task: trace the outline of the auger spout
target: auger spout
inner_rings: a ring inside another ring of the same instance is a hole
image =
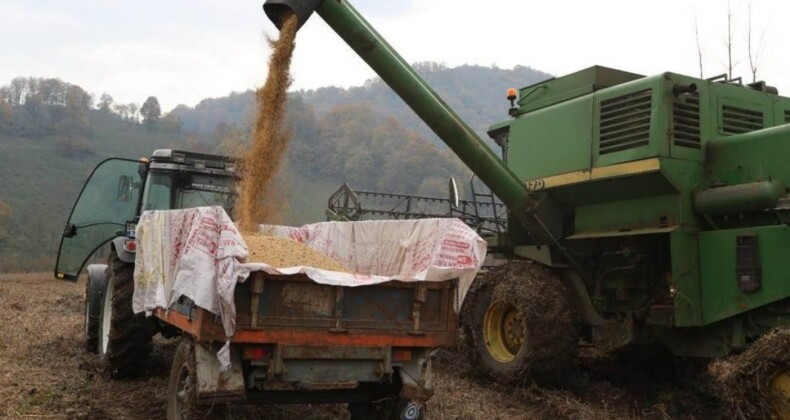
[[[304,24],[314,10],[407,104],[506,205],[521,222],[537,244],[558,245],[562,234],[562,213],[556,203],[547,195],[530,192],[525,185],[485,143],[426,82],[346,0],[267,0],[263,7],[267,15],[275,25],[279,25],[283,10],[290,10],[300,18],[300,25]]]

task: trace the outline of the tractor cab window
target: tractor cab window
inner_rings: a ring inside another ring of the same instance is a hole
[[[153,210],[167,210],[171,208],[171,197],[173,178],[173,173],[165,173],[151,172],[146,179],[146,186],[143,197],[142,211]]]
[[[205,206],[222,206],[226,211],[230,212],[233,206],[235,195],[232,188],[232,182],[231,178],[223,177],[213,177],[197,174],[185,174],[188,176],[179,184],[178,195],[178,208],[187,208]]]
[[[234,204],[235,198],[233,179],[229,177],[215,176],[186,172],[151,172],[147,178],[145,191],[143,197],[143,210],[157,210],[180,209],[209,206],[220,206],[230,213]]]

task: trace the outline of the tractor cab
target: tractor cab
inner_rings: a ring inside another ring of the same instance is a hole
[[[60,279],[75,280],[91,255],[108,242],[113,241],[112,249],[123,262],[134,263],[135,244],[134,240],[136,223],[141,213],[150,210],[180,209],[207,206],[221,206],[231,214],[235,202],[238,161],[229,157],[167,149],[159,149],[148,159],[132,160],[113,157],[102,162],[95,168],[83,187],[66,224],[61,241],[54,275]]]

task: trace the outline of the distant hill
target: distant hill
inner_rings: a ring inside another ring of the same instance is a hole
[[[97,163],[111,156],[134,158],[150,155],[156,148],[181,148],[198,151],[235,154],[248,142],[255,95],[250,91],[203,101],[193,108],[180,106],[144,125],[138,105],[114,103],[109,95],[102,95],[97,104],[83,88],[55,79],[18,78],[0,89],[0,185],[0,271],[52,269],[62,229],[81,186]],[[472,174],[405,106],[380,80],[374,79],[361,86],[348,89],[328,88],[290,93],[288,117],[293,134],[286,161],[279,176],[280,193],[274,198],[285,210],[282,224],[301,224],[323,220],[328,196],[344,182],[360,188],[438,196],[446,196],[446,181],[451,175],[465,182]],[[476,129],[482,132],[488,124],[506,118],[507,104],[503,96],[507,87],[524,85],[546,78],[546,74],[524,67],[506,70],[472,66],[450,68],[422,63],[418,68],[447,101]]]
[[[507,119],[509,106],[506,96],[507,88],[521,87],[551,78],[549,74],[523,66],[517,66],[512,69],[506,69],[466,65],[450,68],[439,64],[427,62],[415,64],[415,68],[428,83],[468,124],[482,136],[490,125]],[[344,89],[329,87],[299,92],[305,101],[313,106],[318,114],[324,114],[334,106],[355,103],[365,103],[385,115],[393,117],[422,136],[437,144],[443,144],[432,132],[382,80],[375,78],[366,82],[363,86]]]
[[[415,68],[426,80],[471,127],[483,136],[489,125],[507,119],[509,104],[505,99],[506,89],[513,87],[521,87],[551,78],[550,74],[523,66],[517,66],[512,69],[505,69],[467,65],[451,68],[435,63],[417,63]],[[313,90],[292,92],[309,105],[318,117],[325,115],[338,105],[363,104],[374,109],[377,114],[395,118],[402,124],[435,144],[442,144],[429,128],[423,123],[389,87],[377,77],[360,86],[346,89],[335,87],[325,87]],[[255,101],[253,91],[239,92],[226,97],[205,99],[193,108],[180,105],[171,112],[181,120],[185,131],[209,134],[220,124],[225,123],[239,126],[248,124]]]

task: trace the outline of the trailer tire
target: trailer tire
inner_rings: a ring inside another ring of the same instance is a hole
[[[425,409],[424,405],[417,405],[404,398],[396,397],[380,401],[364,403],[358,402],[349,404],[348,408],[351,420],[423,420],[425,417]]]
[[[106,275],[107,280],[103,295],[100,325],[99,346],[99,352],[106,368],[113,378],[123,378],[137,376],[144,372],[148,364],[148,357],[151,351],[150,340],[152,336],[152,330],[144,314],[134,314],[132,308],[134,285],[133,275],[134,265],[121,261],[115,253],[111,252],[108,263]]]
[[[88,275],[86,281],[86,288],[84,305],[85,309],[85,318],[84,322],[85,332],[85,350],[91,353],[97,353],[99,349],[100,321],[102,301],[102,296],[106,278],[105,274],[106,266],[97,264],[92,264],[87,267]]]
[[[210,406],[199,404],[197,398],[197,388],[195,344],[191,338],[185,336],[179,344],[174,355],[168,384],[167,399],[167,420],[185,420],[200,419],[221,418],[225,411],[225,406],[220,404]]]
[[[466,311],[464,328],[471,349],[472,365],[484,375],[504,384],[536,383],[553,385],[564,382],[564,374],[572,368],[577,352],[579,333],[578,325],[570,297],[563,283],[548,269],[531,262],[520,262],[508,264],[493,270],[481,279],[470,298]]]

